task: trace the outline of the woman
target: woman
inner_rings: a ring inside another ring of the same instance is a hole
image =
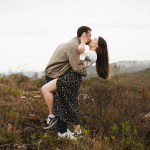
[[[81,137],[80,123],[79,116],[78,103],[77,96],[82,80],[82,79],[81,75],[75,74],[71,68],[70,71],[66,74],[48,83],[42,87],[42,92],[44,96],[45,100],[47,97],[44,93],[44,91],[47,90],[51,93],[54,93],[56,90],[54,109],[54,113],[55,114],[51,113],[50,118],[55,118],[54,121],[51,121],[53,126],[57,121],[57,117],[61,119],[63,121],[67,123],[75,125],[74,126],[75,132],[75,136],[80,137]],[[84,44],[88,41],[87,40],[85,32],[81,37],[81,43],[78,48],[79,53],[83,53],[81,54],[80,55],[80,60],[84,60],[85,66],[87,67],[91,66],[96,60],[96,69],[98,76],[103,78],[104,79],[109,79],[109,60],[108,55],[107,44],[105,40],[101,37],[95,38],[96,39],[90,41],[88,45],[90,49],[90,51],[86,50],[88,49],[86,45]],[[65,137],[67,133],[63,133],[63,134],[58,133],[59,138],[60,137]],[[53,106],[52,106],[49,111],[49,112],[53,112]],[[49,117],[48,118],[47,122],[50,122]],[[47,129],[46,125],[44,129]]]

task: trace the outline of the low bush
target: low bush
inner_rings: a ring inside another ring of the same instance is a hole
[[[25,75],[14,75],[14,74],[7,77],[1,77],[0,80],[0,129],[0,149],[18,149],[19,146],[25,149],[50,149],[54,150],[58,149],[63,150],[113,150],[128,150],[132,149],[139,150],[146,150],[150,149],[150,120],[147,114],[150,112],[150,93],[145,87],[140,84],[131,82],[126,82],[122,77],[120,82],[119,78],[110,80],[104,80],[97,77],[84,80],[80,89],[78,98],[81,124],[82,131],[84,135],[84,138],[76,141],[64,140],[65,139],[58,140],[57,135],[58,131],[56,125],[48,130],[43,130],[42,127],[48,115],[48,108],[42,95],[37,99],[30,99],[28,98],[34,95],[40,94],[32,90],[39,90],[45,82],[44,77],[40,78],[34,77],[29,79],[22,77]],[[26,96],[26,99],[21,99],[20,96]],[[18,76],[19,80],[16,80]]]

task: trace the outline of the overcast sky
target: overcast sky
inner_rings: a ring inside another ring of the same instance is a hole
[[[92,39],[98,36],[102,36],[107,42],[108,46],[110,63],[129,60],[150,60],[150,0],[80,0],[0,0],[0,71],[15,71],[21,69],[33,71],[43,71],[56,48],[60,44],[76,36],[77,28],[83,25],[88,26],[92,28]]]

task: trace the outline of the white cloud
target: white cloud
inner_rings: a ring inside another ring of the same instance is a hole
[[[150,39],[150,13],[149,9],[150,1],[146,0],[139,1],[139,0],[126,1],[122,0],[92,0],[94,1],[86,0],[33,0],[0,0],[0,46],[1,56],[0,63],[4,65],[0,69],[0,71],[6,70],[9,66],[16,67],[20,65],[26,64],[27,69],[34,69],[41,72],[49,60],[58,44],[66,41],[75,36],[77,28],[82,25],[88,25],[93,29],[92,34],[92,38],[99,36],[99,35],[105,38],[109,46],[110,62],[115,62],[121,60],[148,60],[150,46],[148,43],[148,39]]]

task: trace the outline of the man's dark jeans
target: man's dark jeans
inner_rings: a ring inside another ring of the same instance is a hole
[[[62,121],[59,119],[58,123],[57,121],[57,126],[59,130],[60,134],[61,133],[67,132],[67,123]],[[55,78],[51,78],[47,76],[45,76],[46,83],[48,83],[48,82],[53,80]],[[55,93],[52,94],[55,96]],[[55,100],[54,99],[54,101],[55,101]]]

